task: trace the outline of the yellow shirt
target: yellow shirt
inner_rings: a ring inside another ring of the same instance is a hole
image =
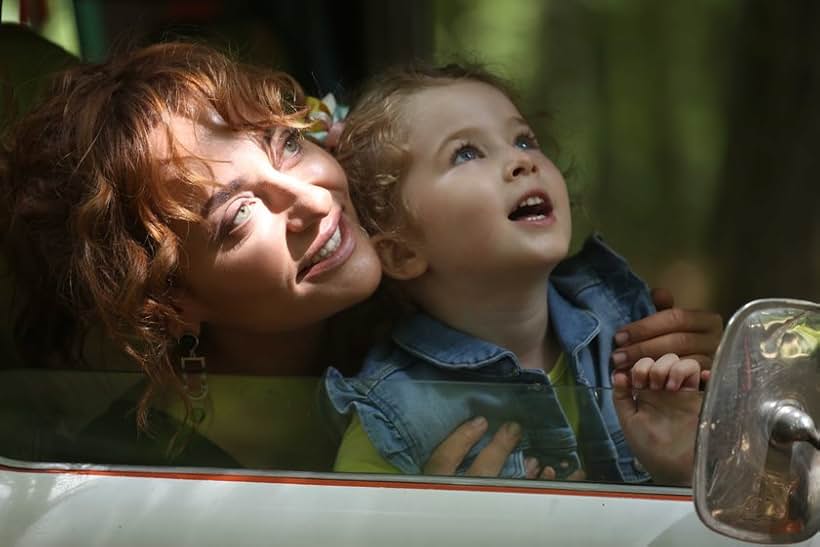
[[[208,395],[202,408],[204,416],[196,426],[196,432],[218,446],[244,467],[259,469],[278,469],[319,471],[327,469],[332,460],[335,446],[332,436],[320,434],[328,428],[318,406],[319,378],[216,375],[208,376]],[[180,399],[172,396],[165,404],[163,410],[181,423],[185,423],[186,415],[185,408]],[[264,425],[259,425],[262,415],[265,421]]]
[[[337,454],[333,471],[342,472],[375,473],[393,474],[402,472],[383,458],[374,447],[363,428],[358,414],[354,414],[350,424],[344,434]],[[577,435],[579,424],[579,416],[574,377],[568,373],[568,367],[563,352],[548,374],[549,381],[554,386],[558,400],[573,430]]]

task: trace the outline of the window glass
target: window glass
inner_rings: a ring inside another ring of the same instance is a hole
[[[743,3],[726,0],[696,0],[684,6],[655,0],[563,1],[425,0],[410,2],[306,0],[302,2],[41,2],[54,7],[28,25],[85,60],[98,61],[124,44],[154,41],[171,36],[191,36],[231,50],[248,62],[285,69],[317,97],[331,91],[350,102],[363,80],[387,66],[419,58],[432,61],[476,60],[513,81],[547,151],[565,172],[574,198],[573,239],[575,247],[591,233],[600,232],[650,286],[670,287],[680,307],[711,309],[726,317],[750,299],[776,295],[816,300],[820,292],[820,243],[818,166],[820,65],[814,60],[820,11],[781,3]],[[0,455],[23,461],[357,472],[390,472],[401,466],[421,472],[429,451],[462,421],[478,415],[487,417],[491,433],[512,419],[522,426],[521,455],[553,459],[559,479],[580,466],[592,480],[613,480],[594,458],[611,455],[639,481],[648,464],[618,451],[625,441],[612,412],[612,392],[576,386],[547,389],[543,383],[407,382],[394,392],[414,396],[418,410],[408,414],[399,406],[390,420],[365,410],[367,383],[357,384],[347,398],[330,400],[320,379],[209,375],[209,398],[189,409],[172,393],[158,399],[145,430],[137,428],[135,411],[145,392],[145,378],[138,371],[66,370],[24,367],[13,349],[12,325],[3,320],[1,336],[5,369],[0,371]],[[373,447],[377,433],[388,440],[392,422],[414,429],[419,447],[389,442]],[[556,457],[563,437],[551,430],[557,415],[578,441]],[[19,20],[22,2],[2,2],[3,22]],[[16,305],[7,278],[0,283],[3,308]],[[110,350],[86,348],[92,367],[99,367]],[[667,394],[683,407],[697,403],[698,393]],[[21,108],[33,93],[16,93]],[[602,442],[599,427],[609,428],[611,439]],[[34,81],[26,71],[20,81]]]
[[[187,410],[175,394],[156,400],[146,430],[137,428],[135,410],[146,388],[143,376],[138,372],[20,369],[0,371],[0,456],[22,461],[166,466],[242,468],[255,470],[423,474],[431,451],[462,423],[478,415],[488,419],[488,432],[452,474],[465,475],[492,434],[511,421],[521,425],[521,441],[500,472],[503,478],[525,478],[526,458],[535,457],[541,467],[552,466],[557,480],[582,478],[574,472],[583,469],[585,479],[600,482],[647,481],[642,462],[622,452],[623,434],[607,413],[612,397],[610,390],[560,386],[553,388],[541,383],[498,383],[392,380],[380,383],[374,380],[355,380],[358,392],[329,397],[318,378],[293,378],[228,375],[210,375],[207,396]],[[669,395],[677,406],[700,405],[700,393],[681,392]],[[393,393],[392,404],[376,405],[380,393]],[[355,402],[346,413],[339,412],[345,400]],[[634,474],[620,478],[617,465]],[[377,391],[368,393],[366,385],[380,384]]]

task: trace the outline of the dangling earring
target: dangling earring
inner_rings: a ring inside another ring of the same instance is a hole
[[[206,399],[208,395],[208,389],[205,357],[196,355],[196,350],[199,344],[198,336],[187,332],[178,340],[180,357],[180,365],[182,376],[183,386],[188,397],[192,404],[191,416],[196,425],[204,420],[206,412]]]

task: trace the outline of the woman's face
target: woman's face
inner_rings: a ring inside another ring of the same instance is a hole
[[[349,197],[346,176],[336,160],[316,144],[300,138],[292,129],[280,127],[264,138],[230,131],[218,122],[206,126],[178,116],[169,121],[178,152],[204,160],[191,162],[204,178],[213,178],[216,184],[208,187],[201,208],[203,224],[188,224],[179,233],[183,240],[182,273],[184,292],[179,299],[184,321],[197,324],[207,323],[212,327],[255,333],[278,332],[311,326],[366,298],[375,290],[381,275],[378,259],[359,223]],[[167,151],[168,147],[158,132],[154,147]]]

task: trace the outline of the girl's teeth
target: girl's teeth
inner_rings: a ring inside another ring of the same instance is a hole
[[[543,198],[537,197],[531,197],[524,200],[520,203],[518,207],[532,206],[544,203],[544,202]]]
[[[546,216],[542,214],[538,214],[540,215],[534,215],[528,216],[523,219],[526,221],[537,221],[546,219]]]
[[[337,225],[337,227],[333,234],[318,252],[314,256],[311,261],[311,264],[315,264],[328,257],[338,248],[341,241],[341,236],[340,229]]]

